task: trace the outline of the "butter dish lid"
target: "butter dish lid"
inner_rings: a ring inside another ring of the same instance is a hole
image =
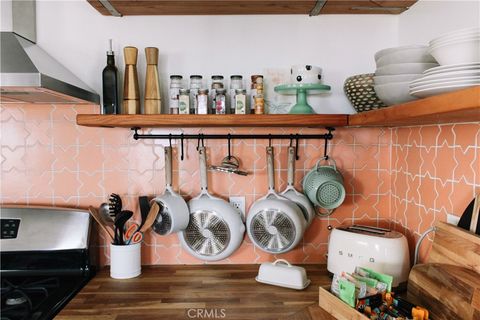
[[[256,281],[266,284],[279,286],[298,290],[302,290],[306,288],[310,284],[310,280],[307,277],[305,269],[302,267],[292,265],[287,261],[283,259],[279,259],[272,263],[269,262],[260,264],[259,272],[256,278]]]

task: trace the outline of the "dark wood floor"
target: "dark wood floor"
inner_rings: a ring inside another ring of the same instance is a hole
[[[318,307],[318,286],[331,284],[324,265],[306,265],[307,274],[312,283],[307,289],[300,291],[260,284],[254,280],[258,272],[258,265],[212,265],[190,266],[160,266],[144,267],[140,277],[127,280],[115,280],[110,278],[108,269],[101,270],[67,306],[56,318],[60,320],[72,320],[87,319],[91,320],[152,319],[266,319],[292,319],[299,320],[322,319],[333,319]]]

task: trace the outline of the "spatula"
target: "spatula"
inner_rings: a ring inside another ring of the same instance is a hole
[[[109,235],[112,241],[114,241],[114,235],[113,230],[109,229],[103,220],[98,210],[92,206],[89,207],[89,212],[90,214],[95,220],[103,231]]]

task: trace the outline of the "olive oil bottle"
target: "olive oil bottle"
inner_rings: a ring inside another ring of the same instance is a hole
[[[107,64],[102,73],[103,97],[103,114],[119,114],[120,112],[119,108],[118,93],[118,88],[117,69],[115,65],[114,53],[112,47],[112,39],[110,39],[110,49],[107,53]]]

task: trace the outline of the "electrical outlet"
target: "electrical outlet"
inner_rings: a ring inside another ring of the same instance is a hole
[[[235,196],[237,197],[230,197],[229,200],[230,203],[241,212],[242,218],[242,219],[245,223],[245,197],[241,197]]]
[[[458,223],[460,219],[460,217],[450,214],[447,214],[447,223],[454,225],[458,225]]]

